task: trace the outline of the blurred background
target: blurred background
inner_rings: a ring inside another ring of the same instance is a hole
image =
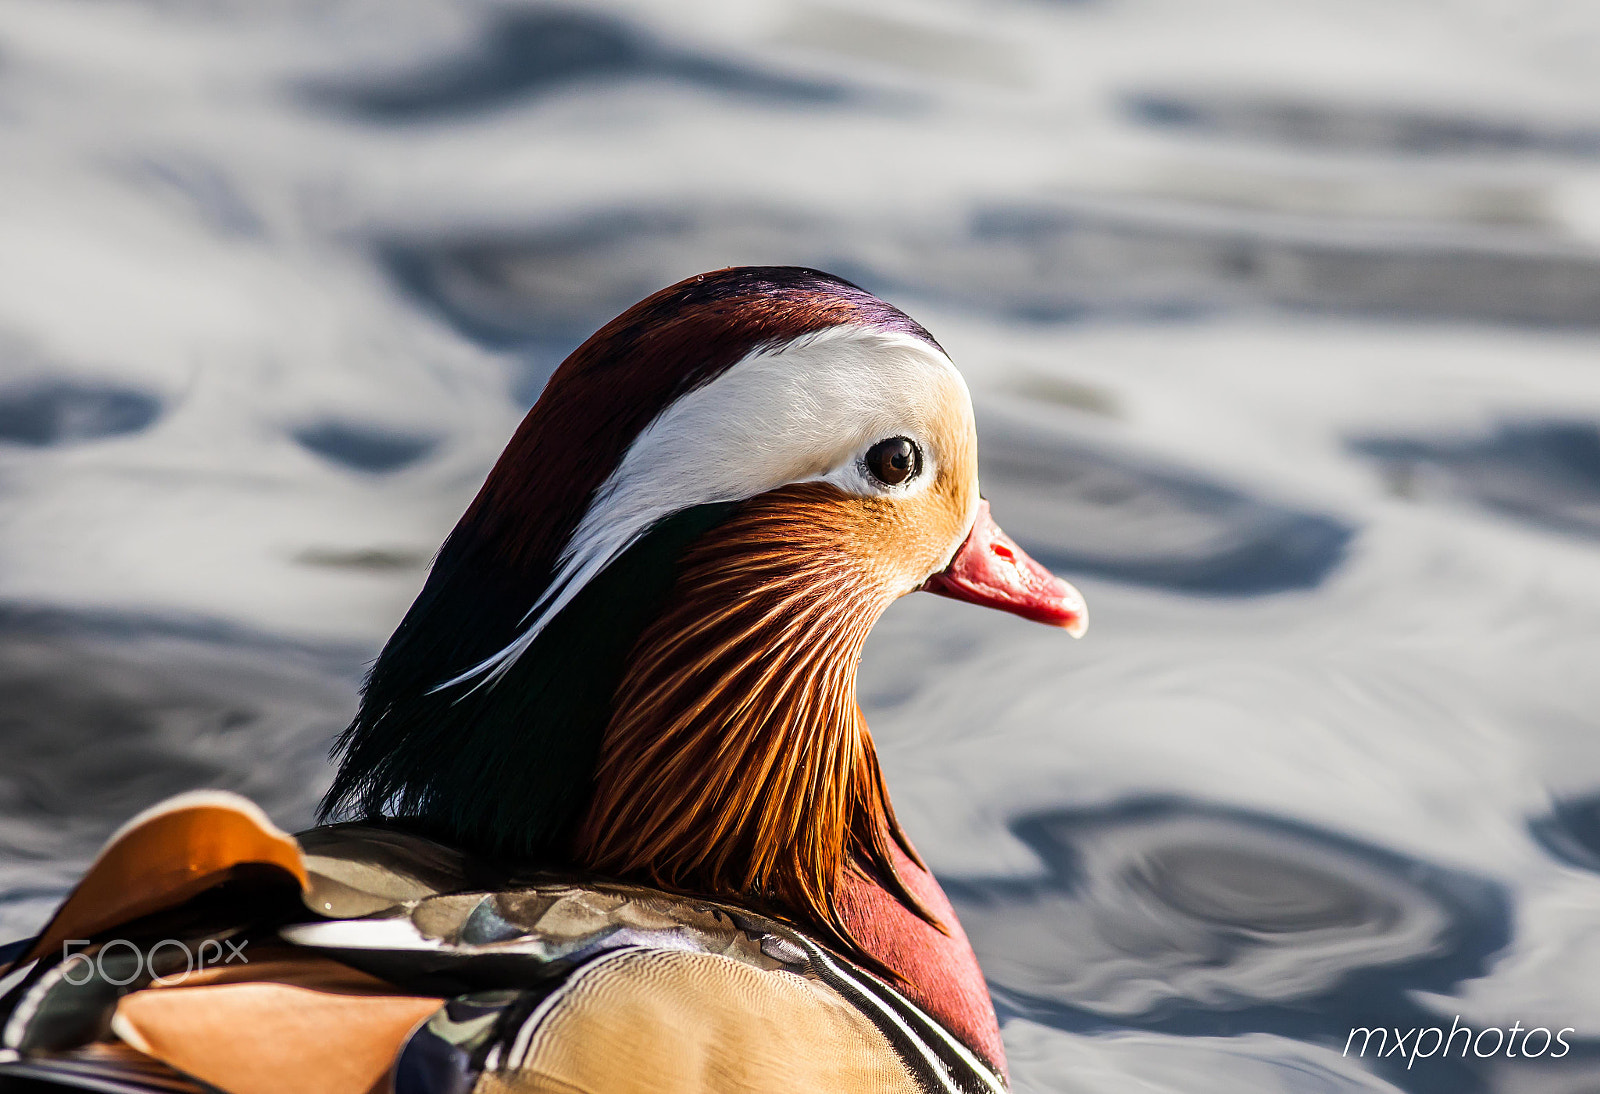
[[[952,893],[992,982],[1019,1091],[1377,1091],[1574,1093],[1600,1091],[1600,68],[1600,7],[1584,0],[622,0],[567,6],[434,0],[8,0],[0,14],[0,941],[34,931],[110,831],[139,808],[187,787],[222,786],[253,796],[286,828],[308,826],[363,671],[420,586],[433,553],[555,364],[599,324],[658,286],[729,263],[811,264],[860,282],[930,327],[966,374],[978,405],[984,486],[1000,522],[1035,556],[1081,584],[1095,620],[1084,642],[932,597],[902,600],[873,634],[860,684],[902,819]],[[1340,1056],[1350,1027],[1444,1025],[1576,1027],[1566,1057],[1360,1061]]]

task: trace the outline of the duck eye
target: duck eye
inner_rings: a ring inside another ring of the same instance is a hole
[[[902,484],[920,473],[922,466],[922,455],[917,445],[907,437],[898,437],[877,442],[869,449],[865,457],[866,469],[881,483],[891,486]]]

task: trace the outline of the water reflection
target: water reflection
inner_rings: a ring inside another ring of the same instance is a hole
[[[1588,870],[1600,872],[1600,795],[1585,795],[1556,802],[1548,814],[1534,819],[1530,825],[1531,831],[1545,849],[1564,862]]]
[[[1016,1006],[1048,1013],[1072,1011],[1109,1018],[1166,1020],[1195,1009],[1239,1009],[1329,996],[1365,974],[1365,1005],[1396,1006],[1401,989],[1442,989],[1482,971],[1485,958],[1505,944],[1510,926],[1507,898],[1499,886],[1289,821],[1174,800],[1143,800],[1098,811],[1059,811],[1022,817],[1012,826],[1050,871],[1042,881],[960,881],[949,886],[989,973]],[[1378,985],[1387,985],[1388,1004],[1375,1001]]]
[[[1499,884],[1283,818],[1168,798],[1136,800],[1101,809],[1048,811],[1020,817],[1012,828],[1045,865],[1045,877],[1026,880],[953,879],[945,883],[1005,1011],[1069,1031],[1083,1032],[1128,1027],[1207,1037],[1257,1032],[1339,1043],[1353,1026],[1434,1024],[1409,993],[1450,991],[1462,981],[1480,975],[1511,935],[1511,900]],[[1407,1089],[1446,1089],[1469,1080],[1472,1064],[1439,1060],[1427,1072]]]
[[[0,443],[43,447],[139,432],[154,423],[161,413],[162,401],[151,393],[121,385],[59,379],[52,379],[0,389]]]
[[[1130,117],[1143,124],[1221,137],[1348,153],[1418,155],[1503,155],[1530,153],[1588,158],[1600,155],[1600,127],[1389,105],[1333,101],[1255,93],[1147,91],[1125,95],[1122,105]]]
[[[1593,327],[1600,319],[1600,262],[1592,253],[1531,233],[1509,236],[1454,229],[1359,227],[1333,237],[1309,223],[1219,222],[1213,218],[1173,216],[1163,210],[1073,208],[1017,205],[981,209],[972,222],[973,247],[998,256],[1015,255],[1005,265],[1033,271],[1033,278],[1000,285],[1013,289],[1011,313],[1042,319],[1069,319],[1097,313],[1148,317],[1201,315],[1228,309],[1269,306],[1319,312]]]
[[[1260,498],[1191,470],[1104,449],[1048,427],[1041,418],[1011,411],[992,401],[980,407],[983,490],[1005,516],[1008,530],[1035,558],[1055,569],[1165,587],[1192,593],[1248,595],[1315,586],[1340,562],[1354,529],[1332,516],[1298,510]]]
[[[293,434],[298,443],[324,459],[356,471],[372,473],[385,473],[399,470],[424,458],[436,448],[436,439],[393,430],[374,425],[337,420],[325,420],[298,428]]]
[[[189,155],[152,152],[133,157],[120,167],[129,180],[181,208],[209,230],[222,237],[258,239],[267,234],[268,226],[238,185],[238,181],[214,163]]]
[[[1600,427],[1589,421],[1506,422],[1488,436],[1441,438],[1368,437],[1351,441],[1351,450],[1379,462],[1392,494],[1414,500],[1462,500],[1534,526],[1591,537],[1600,536]]]
[[[1089,318],[1170,322],[1269,309],[1591,327],[1600,322],[1600,258],[1532,232],[1508,236],[1457,226],[1365,229],[1334,235],[1301,220],[1180,216],[1154,204],[1065,201],[1050,204],[986,203],[939,222],[821,216],[805,208],[728,204],[597,208],[538,225],[379,241],[376,255],[395,283],[470,337],[499,347],[527,346],[555,361],[601,323],[650,291],[702,270],[736,264],[791,263],[826,269],[914,308],[919,300],[1014,320],[1054,322]],[[1416,201],[1436,205],[1436,195],[1420,194]]]
[[[815,104],[840,102],[851,96],[841,85],[791,77],[662,43],[641,28],[615,16],[593,12],[539,7],[493,13],[474,41],[458,54],[424,62],[412,69],[342,85],[322,85],[311,90],[311,98],[375,122],[401,122],[448,119],[457,115],[496,108],[576,84],[650,79],[676,81],[715,92],[770,101]]]

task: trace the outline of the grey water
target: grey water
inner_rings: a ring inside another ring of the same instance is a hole
[[[870,640],[859,685],[902,821],[949,891],[991,983],[1019,1090],[1569,1092],[1600,1089],[1600,376],[1600,18],[1581,5],[1514,6],[1456,0],[1409,12],[1312,0],[1255,2],[956,0],[938,4],[477,4],[68,4],[17,0],[0,21],[0,351],[0,943],[36,931],[108,834],[139,809],[190,787],[235,789],[291,830],[309,825],[366,667],[420,586],[430,558],[555,366],[598,325],[654,289],[702,270],[742,263],[810,264],[859,281],[927,325],[966,374],[979,415],[981,480],[997,519],[1029,552],[1084,589],[1094,622],[1082,641],[954,603],[908,596]],[[1566,1028],[1569,1052],[1365,1056],[1347,1049],[1354,1028],[1450,1029]]]

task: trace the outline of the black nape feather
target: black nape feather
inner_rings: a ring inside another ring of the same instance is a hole
[[[579,593],[499,680],[479,686],[476,679],[434,692],[434,688],[513,642],[526,611],[542,591],[475,556],[470,542],[447,542],[417,600],[375,663],[365,686],[360,711],[332,749],[341,767],[321,806],[320,819],[402,817],[414,828],[475,854],[503,860],[562,862],[569,837],[592,796],[594,772],[615,691],[637,638],[662,609],[676,577],[678,560],[695,540],[732,515],[737,503],[717,503],[684,510],[660,521]]]

